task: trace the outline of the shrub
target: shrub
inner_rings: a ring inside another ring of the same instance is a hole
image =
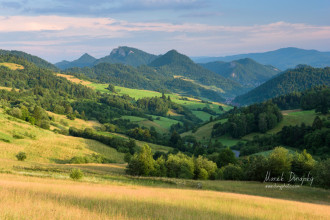
[[[20,161],[24,161],[27,157],[25,152],[19,152],[16,156],[16,158]]]
[[[61,124],[65,126],[68,126],[70,124],[68,122],[63,119],[61,119],[60,121],[60,125]]]
[[[163,156],[160,156],[155,162],[155,168],[153,173],[151,174],[154,176],[163,176],[163,177],[167,175],[167,171],[166,162]]]
[[[199,171],[197,178],[198,179],[205,180],[209,178],[209,175],[207,171],[203,168],[202,167]]]
[[[241,180],[242,178],[243,173],[241,168],[238,166],[231,164],[229,164],[221,169],[223,169],[223,178],[226,180]]]
[[[71,170],[70,174],[70,178],[74,180],[78,180],[82,178],[83,176],[83,172],[79,169],[74,168],[74,169]]]
[[[308,174],[314,167],[316,162],[309,153],[305,150],[303,152],[299,153],[295,152],[292,162],[292,172],[293,172],[299,176],[308,175]]]
[[[267,172],[268,166],[268,162],[267,158],[261,155],[253,155],[248,157],[245,165],[243,166],[242,166],[244,170],[244,178],[245,180],[260,181],[264,181]]]
[[[128,163],[130,162],[132,155],[128,152],[127,152],[124,157],[124,161]]]
[[[15,107],[11,110],[10,114],[15,117],[18,118],[22,118],[22,113],[20,109],[16,107]]]
[[[76,164],[93,163],[102,163],[102,164],[106,163],[110,163],[111,161],[103,156],[104,155],[95,154],[91,154],[93,155],[80,156],[76,156],[70,159],[70,163],[72,164]]]
[[[231,163],[232,164],[236,164],[237,160],[236,160],[234,152],[231,149],[227,148],[226,149],[222,149],[219,154],[217,162],[218,167],[226,166],[227,165]]]
[[[282,147],[276,147],[270,155],[268,159],[268,164],[269,170],[272,174],[274,176],[279,176],[283,173],[288,174],[291,169],[292,155],[290,155],[288,150]]]
[[[66,117],[71,120],[75,120],[76,116],[72,113],[69,113],[69,115],[68,113]]]
[[[154,173],[155,165],[155,161],[152,156],[151,148],[147,145],[144,145],[141,150],[138,154],[136,153],[132,156],[127,168],[126,172],[131,175],[146,176],[150,175],[150,174]]]
[[[213,162],[201,156],[197,156],[199,157],[194,160],[195,168],[195,178],[198,179],[213,179],[215,178],[215,174],[217,167],[216,163]]]
[[[46,120],[42,120],[40,123],[40,127],[44,129],[48,129],[46,130],[50,129],[50,122]]]
[[[168,157],[168,159],[166,162],[166,166],[168,170],[168,176],[170,177],[179,178],[190,179],[194,177],[194,162],[192,158],[187,156],[182,153],[179,153],[175,155],[170,154]]]
[[[330,158],[327,159],[318,163],[317,164],[312,171],[312,175],[314,178],[315,185],[316,185],[329,189],[330,187]]]
[[[215,179],[218,180],[222,180],[223,178],[223,169],[217,169],[215,175]]]

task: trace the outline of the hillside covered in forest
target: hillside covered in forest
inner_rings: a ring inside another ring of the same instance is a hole
[[[259,102],[261,102],[274,97],[287,94],[294,92],[300,92],[315,86],[323,86],[321,85],[330,86],[330,67],[322,68],[315,68],[307,66],[302,66],[294,69],[290,69],[259,86],[243,95],[241,95],[235,98],[234,102],[244,105]]]
[[[242,59],[229,62],[217,61],[208,63],[204,63],[200,64],[204,67],[226,78],[228,78],[238,82],[243,85],[253,87],[257,86],[266,81],[280,72],[281,71],[271,66],[264,65],[260,64],[249,58],[244,58],[246,59]]]

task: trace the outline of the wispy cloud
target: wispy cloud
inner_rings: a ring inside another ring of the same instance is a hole
[[[319,48],[325,43],[330,44],[330,26],[323,26],[298,23],[278,22],[261,25],[231,26],[202,24],[198,23],[187,23],[177,24],[162,22],[132,22],[109,18],[94,18],[51,16],[12,16],[8,17],[2,16],[0,20],[0,47],[10,49],[21,49],[47,58],[51,60],[57,60],[61,57],[76,57],[85,52],[90,52],[95,55],[104,55],[109,53],[112,48],[121,45],[134,46],[158,54],[174,48],[190,55],[205,55],[209,54],[218,55],[237,52],[252,52],[251,48],[258,50],[264,48],[275,49],[279,47],[308,45],[308,42],[320,42]]]
[[[0,1],[0,8],[9,9],[11,14],[20,15],[24,14],[33,15],[59,15],[82,16],[90,16],[94,17],[107,16],[110,14],[125,13],[129,13],[139,11],[172,10],[176,11],[177,10],[188,11],[192,9],[200,9],[209,5],[207,1],[199,0],[100,0],[96,1],[86,0],[81,0],[78,2],[75,0],[18,0],[14,1],[6,1],[2,3]]]

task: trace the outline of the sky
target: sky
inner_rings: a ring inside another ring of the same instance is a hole
[[[36,55],[53,63],[63,60],[75,60],[86,52],[97,58],[110,54],[111,50],[120,46],[128,46],[137,48],[156,55],[163,54],[172,49],[176,50],[189,56],[223,56],[244,53],[268,51],[286,47],[296,47],[306,49],[315,49],[321,51],[330,51],[330,0],[219,0],[93,0],[0,0],[0,49],[13,50],[19,50]]]

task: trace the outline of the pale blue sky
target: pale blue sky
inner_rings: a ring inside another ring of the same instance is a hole
[[[22,50],[39,56],[53,62],[65,59],[72,60],[87,52],[96,57],[108,55],[112,49],[118,46],[132,46],[156,54],[161,54],[171,49],[175,49],[190,56],[220,56],[241,53],[266,51],[286,47],[295,47],[325,51],[330,51],[330,0],[308,0],[212,0],[208,1],[194,0],[97,0],[92,1],[86,0],[0,0],[0,48]]]

